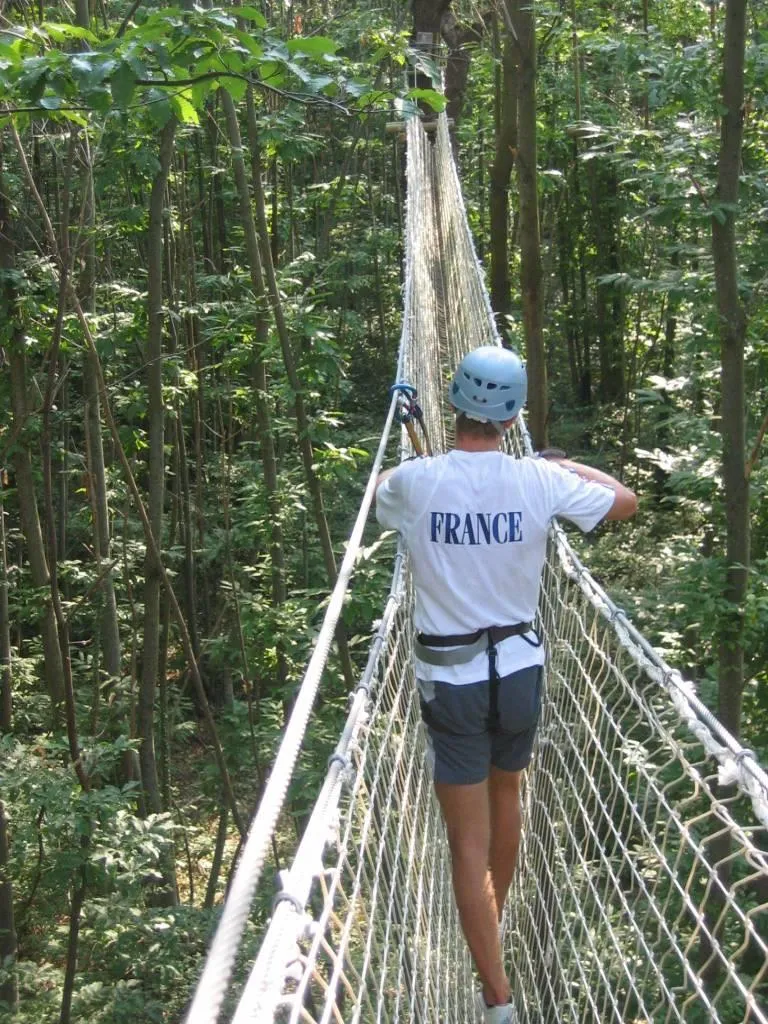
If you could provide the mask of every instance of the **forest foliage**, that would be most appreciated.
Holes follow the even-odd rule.
[[[221,8],[79,1],[0,7],[0,1015],[23,1021],[178,1021],[197,976],[216,912],[317,630],[385,413],[400,329],[404,150],[386,122],[444,101],[405,69],[430,70],[430,58],[410,45],[411,17],[404,4],[282,3]],[[728,612],[720,348],[711,221],[736,222],[739,297],[745,316],[747,478],[751,492],[751,552],[739,647],[745,661],[741,737],[762,756],[768,754],[768,473],[761,447],[768,406],[768,18],[756,4],[747,18],[738,203],[717,199],[724,6],[697,2],[536,5],[536,114],[543,343],[550,391],[544,417],[551,442],[620,476],[642,496],[638,523],[584,542],[588,563],[668,660],[697,681],[702,698],[717,708],[719,623]],[[444,35],[468,79],[450,94],[460,172],[478,252],[496,281],[499,220],[492,202],[504,125],[504,88],[516,71],[501,10],[454,3]],[[305,820],[386,592],[393,543],[371,529],[272,858],[282,868]],[[501,286],[493,301],[508,341],[525,352],[517,176],[509,178]],[[252,945],[269,907],[260,906],[249,928]]]

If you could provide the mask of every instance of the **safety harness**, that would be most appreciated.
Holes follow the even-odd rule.
[[[497,665],[498,656],[497,645],[511,636],[520,635],[530,646],[539,647],[542,641],[529,621],[503,626],[485,627],[470,633],[441,635],[418,633],[414,641],[414,653],[418,659],[432,665],[443,667],[467,663],[484,650],[488,656],[489,704],[488,731],[494,732],[500,731],[498,696],[500,678]],[[421,704],[422,717],[427,725],[440,732],[450,732],[435,721],[428,703],[422,699]],[[535,641],[528,638],[528,632],[534,632]]]

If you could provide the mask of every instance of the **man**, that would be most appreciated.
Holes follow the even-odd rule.
[[[511,458],[500,450],[502,439],[526,401],[527,381],[524,365],[513,352],[487,345],[467,355],[458,366],[449,397],[456,412],[455,448],[443,456],[408,461],[380,475],[377,487],[377,517],[382,526],[399,530],[409,551],[416,593],[416,671],[436,793],[443,813],[452,860],[453,884],[462,928],[482,983],[477,1005],[487,1024],[514,1024],[517,1020],[500,948],[499,924],[515,867],[521,833],[520,776],[530,760],[540,711],[544,648],[531,625],[536,612],[549,526],[554,515],[567,518],[587,532],[604,519],[623,519],[635,514],[636,495],[604,472],[560,458]]]

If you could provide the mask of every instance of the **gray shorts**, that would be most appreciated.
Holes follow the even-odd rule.
[[[494,727],[491,721],[491,684],[487,681],[464,685],[418,680],[423,720],[426,727],[430,761],[435,782],[454,784],[476,784],[487,778],[491,765],[506,771],[520,771],[530,763],[541,707],[543,666],[531,666],[501,678],[497,683],[497,719]]]

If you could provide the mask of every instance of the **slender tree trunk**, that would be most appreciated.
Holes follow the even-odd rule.
[[[217,892],[218,882],[221,872],[228,833],[228,808],[225,803],[219,810],[219,819],[213,856],[203,905],[206,910],[213,909]]]
[[[625,367],[623,330],[624,320],[624,300],[622,290],[613,285],[598,285],[595,296],[596,318],[600,371],[600,397],[602,401],[620,404],[625,398]],[[594,161],[589,182],[596,253],[596,268],[598,275],[616,274],[621,270],[617,221],[619,216],[616,174],[612,167],[598,166],[599,162]]]
[[[93,543],[97,574],[101,577],[100,590],[100,625],[103,671],[106,677],[115,680],[121,675],[121,647],[113,570],[102,571],[102,563],[109,563],[111,556],[109,515],[100,405],[97,382],[97,373],[92,354],[86,350],[83,368],[85,400],[85,428],[88,463],[89,492],[93,517]],[[84,216],[84,235],[81,253],[81,272],[78,290],[83,310],[92,314],[96,269],[95,241],[93,236],[95,225],[95,201],[93,185],[93,172],[89,140],[85,135],[84,142],[86,165]]]
[[[576,301],[575,286],[571,287],[572,262],[574,257],[571,242],[572,238],[570,218],[571,208],[566,190],[564,203],[557,224],[558,246],[558,264],[563,304],[564,321],[571,388],[574,402],[578,402],[580,398],[582,374],[578,332],[578,319],[576,311]]]
[[[386,321],[384,306],[384,294],[382,286],[378,249],[374,244],[372,254],[374,284],[376,299],[376,308],[379,324],[379,331],[378,344],[382,353],[387,353],[388,346],[387,342]],[[366,152],[366,181],[372,233],[376,235],[378,228],[376,206],[372,183],[373,175],[370,154],[370,139],[367,139]],[[340,343],[343,336],[343,329],[340,315],[340,327],[339,331]]]
[[[723,448],[722,462],[726,521],[726,576],[719,627],[719,655],[718,716],[725,727],[736,737],[740,736],[744,673],[743,632],[750,557],[749,484],[746,466],[744,348],[747,318],[739,295],[735,224],[743,130],[744,70],[746,22],[746,0],[726,0],[723,55],[721,131],[717,185],[713,201],[712,242],[721,354],[721,424]],[[713,953],[724,928],[724,893],[729,887],[733,864],[730,855],[732,836],[723,830],[711,839],[711,861],[716,864],[720,885],[713,888],[706,910],[707,930],[703,930],[699,948],[702,964],[701,975],[712,990],[718,985],[723,972],[719,957]]]
[[[4,471],[0,468],[0,733],[11,732],[13,715],[13,698],[12,687],[13,675],[9,599],[8,567],[5,522],[4,492],[5,488]]]
[[[82,910],[87,890],[86,869],[83,865],[77,873],[70,900],[70,917],[68,935],[67,952],[59,1024],[69,1024],[71,1019],[72,998],[74,994],[74,987],[78,964],[79,935],[81,923]]]
[[[153,182],[149,211],[147,280],[148,284],[148,333],[145,355],[147,367],[149,455],[148,516],[153,535],[161,551],[165,484],[165,409],[163,399],[163,249],[163,222],[166,190],[176,126],[175,120],[171,119],[162,130],[159,151],[160,166]],[[148,551],[145,566],[143,648],[139,696],[138,725],[142,785],[149,811],[156,814],[162,810],[162,796],[159,784],[155,749],[154,722],[160,638],[160,602],[161,580],[158,567]]]
[[[528,425],[536,448],[545,447],[547,439],[547,380],[543,336],[543,306],[541,290],[542,277],[537,179],[536,90],[535,86],[536,46],[534,12],[527,0],[506,0],[519,51],[520,67],[518,102],[518,122],[519,144],[517,163],[520,198],[521,287],[528,375]]]
[[[733,735],[740,735],[744,668],[743,658],[744,603],[746,598],[750,557],[749,484],[746,469],[744,347],[746,328],[746,316],[739,294],[734,209],[737,204],[743,130],[744,72],[746,17],[746,0],[726,0],[723,59],[721,135],[717,187],[713,203],[712,238],[717,306],[719,317],[722,375],[721,379],[724,495],[726,514],[726,551],[727,577],[724,591],[725,607],[722,614],[719,653],[719,718]]]
[[[12,1017],[18,1010],[18,989],[15,964],[17,953],[17,940],[14,915],[13,892],[9,871],[8,821],[6,817],[4,802],[0,799],[0,961],[7,973],[4,981],[0,981],[0,1007],[3,1003]]]
[[[198,289],[194,221],[187,190],[184,186],[181,190],[184,207],[180,237],[186,271],[187,304],[194,312],[187,314],[187,367],[196,376],[196,388],[191,402],[195,489],[194,502],[196,528],[194,543],[198,550],[204,550],[206,542],[205,499],[207,483],[203,449],[203,426],[205,422],[207,351],[197,311],[199,298]],[[209,621],[209,593],[207,573],[203,579],[201,601],[195,601],[205,629]],[[187,168],[187,161],[185,156],[183,166]]]
[[[518,51],[509,33],[504,32],[499,103],[499,121],[494,159],[490,171],[490,281],[492,306],[502,325],[504,316],[511,312],[511,297],[509,241],[509,190],[512,171],[515,165],[518,145]]]
[[[18,318],[17,301],[10,273],[5,273],[2,296],[5,309],[7,348],[11,385],[12,428],[15,441],[12,459],[22,528],[33,585],[42,592],[49,593],[50,577],[38,508],[32,460],[25,436],[31,413],[28,397],[29,384],[22,326]],[[65,689],[63,664],[52,603],[46,599],[43,606],[40,623],[44,660],[44,679],[52,703],[54,724],[60,723]],[[0,141],[0,271],[12,271],[15,263],[14,232],[7,201],[8,190],[3,179],[3,154]]]
[[[148,331],[145,353],[147,366],[149,458],[147,513],[151,532],[156,541],[159,555],[162,550],[164,497],[165,493],[165,408],[163,398],[163,344],[164,324],[163,301],[164,261],[164,216],[167,186],[177,122],[172,118],[160,132],[159,165],[151,190],[147,239]],[[164,805],[158,770],[155,740],[155,709],[160,658],[162,574],[159,562],[148,548],[145,560],[143,643],[141,676],[138,700],[138,734],[141,742],[139,753],[142,787],[147,810],[151,813],[162,812]],[[165,857],[162,865],[163,883],[152,895],[153,903],[172,905],[178,901],[173,857]]]

